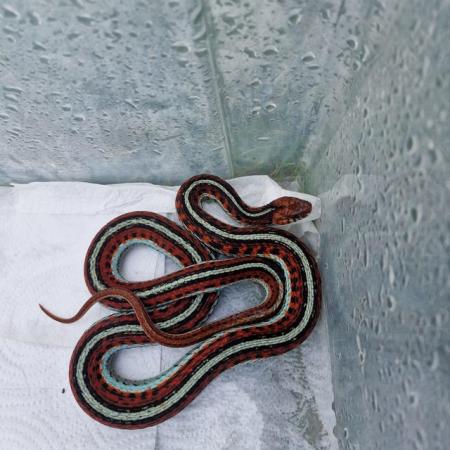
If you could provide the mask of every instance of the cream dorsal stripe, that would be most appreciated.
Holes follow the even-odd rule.
[[[247,206],[231,186],[221,178],[210,175],[199,175],[184,182],[177,193],[176,206],[179,217],[186,230],[156,214],[143,211],[125,214],[112,220],[97,233],[89,247],[85,262],[85,279],[93,295],[73,318],[61,319],[44,310],[56,320],[71,322],[78,319],[94,304],[99,301],[118,312],[96,322],[81,337],[72,355],[69,372],[72,392],[82,409],[94,419],[106,425],[119,428],[141,428],[154,425],[170,418],[189,404],[215,377],[228,368],[245,361],[279,355],[297,346],[309,335],[319,316],[321,301],[320,277],[316,262],[305,245],[291,233],[272,227],[304,218],[312,211],[309,202],[291,197],[283,197],[261,207]],[[143,380],[126,380],[116,374],[112,365],[113,357],[121,349],[152,343],[178,347],[194,345],[177,363],[159,375]],[[120,259],[126,248],[140,242],[152,246],[174,259],[182,267],[178,271],[147,282],[127,282],[120,274]],[[260,305],[211,323],[204,323],[215,306],[220,288],[244,280],[253,280],[263,287],[265,297]],[[230,216],[243,226],[237,227],[225,224],[208,214],[202,206],[206,198],[216,200]],[[211,250],[226,255],[227,259],[214,260]]]

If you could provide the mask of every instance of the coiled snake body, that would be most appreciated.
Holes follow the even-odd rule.
[[[282,197],[262,207],[249,207],[226,181],[211,175],[199,175],[184,182],[177,193],[176,208],[184,229],[162,216],[148,212],[127,213],[112,220],[97,233],[88,250],[85,261],[85,279],[92,296],[74,317],[61,319],[40,306],[53,319],[67,323],[77,320],[97,301],[118,311],[97,322],[83,334],[72,353],[69,374],[71,388],[76,400],[86,413],[101,423],[118,428],[141,428],[157,424],[174,415],[190,403],[209,382],[223,371],[241,362],[281,354],[297,346],[307,337],[317,321],[321,302],[320,277],[316,262],[304,244],[288,231],[272,228],[269,224],[284,224],[306,217],[311,211],[310,203],[296,198]],[[156,377],[137,381],[121,379],[112,369],[111,358],[120,349],[154,342],[173,347],[196,345],[173,366]],[[165,276],[145,282],[130,282],[123,279],[119,271],[120,258],[125,249],[136,243],[151,245],[171,257],[183,268]],[[217,292],[220,287],[246,279],[254,280],[263,286],[267,296],[260,305],[208,324],[203,324],[217,301]],[[205,211],[202,205],[205,199],[216,199],[228,214],[243,226],[234,226],[223,223]],[[211,250],[233,258],[215,260]]]

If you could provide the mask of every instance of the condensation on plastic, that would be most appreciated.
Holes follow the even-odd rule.
[[[202,29],[203,19],[196,19],[193,2],[140,1],[30,0],[13,0],[0,7],[1,22],[0,43],[1,51],[0,102],[0,179],[2,183],[55,180],[77,180],[113,183],[124,181],[149,181],[162,184],[176,184],[193,173],[208,171],[229,177],[229,163],[224,148],[221,117],[215,98],[216,85],[210,70],[209,57]]]
[[[297,1],[218,1],[120,2],[11,0],[2,6],[1,48],[0,169],[0,182],[77,179],[100,182],[133,181],[175,183],[192,174],[207,170],[225,176],[264,172],[281,178],[296,178],[302,188],[323,196],[321,262],[331,344],[337,425],[336,431],[341,449],[445,449],[450,441],[450,421],[449,214],[449,80],[450,4],[444,0],[418,1],[341,0]]]
[[[371,56],[359,69],[359,73],[348,87],[346,98],[346,111],[324,147],[311,146],[304,154],[309,169],[308,187],[313,192],[323,192],[323,213],[319,226],[321,234],[321,257],[331,345],[337,426],[336,431],[342,449],[446,449],[450,441],[450,282],[450,216],[449,211],[450,135],[449,121],[450,87],[449,81],[450,4],[446,2],[372,2],[372,14],[363,17],[353,29],[358,48],[349,53],[354,54],[366,46]],[[348,18],[354,9],[347,4]]]

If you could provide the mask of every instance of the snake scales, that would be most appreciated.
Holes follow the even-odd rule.
[[[281,354],[299,345],[310,333],[318,318],[321,302],[320,277],[316,262],[304,244],[289,232],[271,227],[270,224],[285,224],[306,217],[312,209],[309,202],[291,197],[281,197],[262,207],[251,207],[244,203],[233,188],[221,178],[210,175],[198,175],[184,182],[177,193],[176,210],[184,228],[158,214],[140,211],[124,214],[110,221],[95,236],[85,257],[85,280],[92,296],[74,317],[64,319],[56,316],[41,306],[42,310],[53,319],[66,323],[76,321],[97,301],[117,312],[96,322],[82,335],[72,354],[69,371],[70,384],[74,397],[84,411],[99,422],[113,427],[135,429],[155,425],[176,414],[194,399],[208,383],[226,369],[245,361]],[[195,346],[176,363],[160,375],[144,380],[126,380],[115,374],[111,363],[113,355],[122,349],[151,342],[174,347]],[[175,260],[182,269],[156,279],[143,282],[129,282],[120,275],[119,266],[121,255],[129,246],[137,243],[150,245]],[[243,280],[252,280],[264,286],[265,298],[261,304],[212,323],[204,324],[216,302],[219,288]],[[225,224],[205,211],[203,201],[213,198],[241,227]],[[215,260],[212,251],[225,255],[227,259]]]

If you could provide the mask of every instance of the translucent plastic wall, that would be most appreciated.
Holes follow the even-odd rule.
[[[0,105],[0,183],[46,180],[80,180],[100,182],[145,181],[175,184],[191,174],[207,171],[228,177],[263,172],[282,180],[295,178],[302,189],[323,196],[321,262],[332,357],[337,433],[341,449],[445,449],[450,441],[450,341],[449,292],[450,54],[450,5],[448,1],[292,1],[247,0],[157,1],[12,0],[2,6],[0,85],[4,93]]]
[[[450,417],[450,250],[450,134],[449,123],[450,87],[449,80],[450,4],[439,2],[405,2],[397,8],[373,2],[372,15],[362,14],[356,26],[359,46],[367,47],[371,54],[350,83],[345,98],[345,112],[325,143],[305,149],[306,166],[309,171],[308,188],[316,192],[332,191],[325,195],[321,225],[322,262],[332,353],[335,401],[338,426],[336,431],[343,449],[445,449],[450,445],[449,421]],[[326,128],[318,124],[317,133]],[[347,5],[348,14],[353,10]]]

